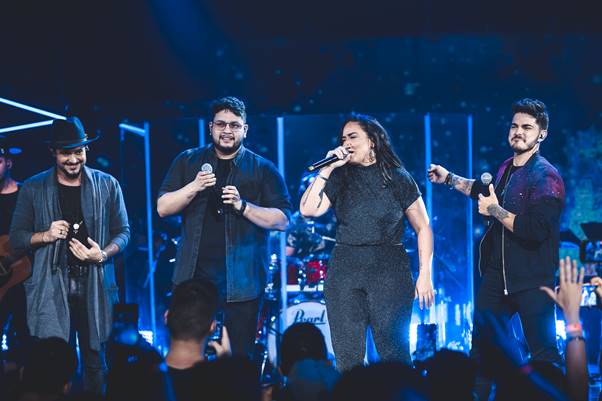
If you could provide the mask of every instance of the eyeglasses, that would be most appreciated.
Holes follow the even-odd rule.
[[[238,122],[234,121],[235,122],[227,122],[220,120],[216,120],[218,121],[213,121],[212,124],[217,130],[221,131],[225,130],[226,126],[229,126],[230,128],[233,132],[237,132],[242,130],[244,126]]]

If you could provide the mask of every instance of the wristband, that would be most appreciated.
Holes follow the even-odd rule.
[[[566,331],[567,333],[579,331],[580,332],[582,331],[582,327],[581,323],[572,323],[566,325]]]
[[[237,212],[241,217],[246,209],[247,205],[247,201],[243,199],[241,199],[241,207],[239,211]]]
[[[574,340],[581,341],[585,342],[585,338],[581,335],[577,335],[575,336],[571,336],[567,338],[565,343],[567,344],[572,341]]]
[[[451,188],[453,187],[452,180],[453,174],[452,172],[448,172],[448,174],[445,179],[444,184],[450,187]]]

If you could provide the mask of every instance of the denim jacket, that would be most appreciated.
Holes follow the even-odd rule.
[[[267,246],[269,231],[254,224],[244,217],[230,213],[225,213],[226,239],[226,254],[227,302],[238,302],[256,299],[263,290],[268,258]],[[227,185],[232,185],[237,188],[242,199],[261,207],[278,208],[289,218],[292,206],[284,180],[272,163],[242,146],[234,159],[231,172],[227,179]],[[173,281],[176,284],[193,277],[199,255],[203,251],[200,247],[202,228],[208,200],[209,191],[201,191],[182,212],[181,240],[178,245]],[[166,193],[178,190],[194,180],[202,164],[209,163],[216,166],[217,158],[212,145],[202,148],[193,148],[180,153],[173,162],[159,190],[159,197]]]

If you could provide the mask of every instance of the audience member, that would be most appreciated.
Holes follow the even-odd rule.
[[[77,357],[74,349],[63,339],[55,337],[50,337],[32,342],[27,352],[22,372],[21,392],[20,401],[50,401],[62,399],[70,391],[72,378],[77,368]]]

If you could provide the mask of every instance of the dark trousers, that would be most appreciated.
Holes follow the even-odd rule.
[[[104,389],[105,377],[107,369],[105,359],[104,345],[101,346],[101,350],[93,350],[90,346],[90,338],[89,323],[87,307],[87,275],[83,275],[68,278],[69,288],[69,293],[68,297],[70,316],[70,344],[75,347],[77,336],[77,342],[79,346],[80,366],[82,370],[83,382],[84,390],[90,392],[97,394],[101,394]]]
[[[214,259],[199,259],[195,271],[194,278],[206,280],[211,282],[217,287],[220,300],[218,310],[224,313],[224,324],[227,329],[232,349],[233,355],[243,355],[249,357],[253,356],[255,338],[257,329],[259,303],[259,299],[240,302],[226,302],[227,290],[227,284],[225,274],[225,260],[222,258]]]
[[[224,314],[224,324],[228,331],[233,355],[241,355],[251,358],[253,354],[257,328],[259,301],[258,299],[241,302],[226,302],[221,305],[220,309]]]
[[[26,319],[26,299],[25,292],[22,282],[9,289],[3,298],[0,302],[0,340],[4,333],[7,337],[7,341],[9,349],[8,355],[8,359],[21,363],[27,342],[28,336],[28,331]]]
[[[333,348],[336,360],[336,366],[339,371],[345,371],[363,363],[366,350],[366,332],[369,325],[380,360],[396,360],[411,365],[412,361],[409,351],[409,327],[414,295],[414,286],[409,265],[409,259],[400,246],[382,246],[354,247],[337,245],[333,252],[327,275],[325,286],[325,298]]]
[[[513,293],[508,296],[504,295],[502,270],[489,269],[484,274],[475,305],[475,313],[488,311],[502,318],[510,332],[510,319],[514,314],[518,313],[526,342],[528,346],[531,360],[544,361],[561,364],[562,360],[558,352],[556,340],[555,314],[554,303],[549,296],[538,288],[531,289]],[[490,392],[492,381],[478,373],[475,391],[479,400],[487,400]],[[479,341],[480,335],[477,324],[474,327],[471,356],[478,361],[481,356]]]

